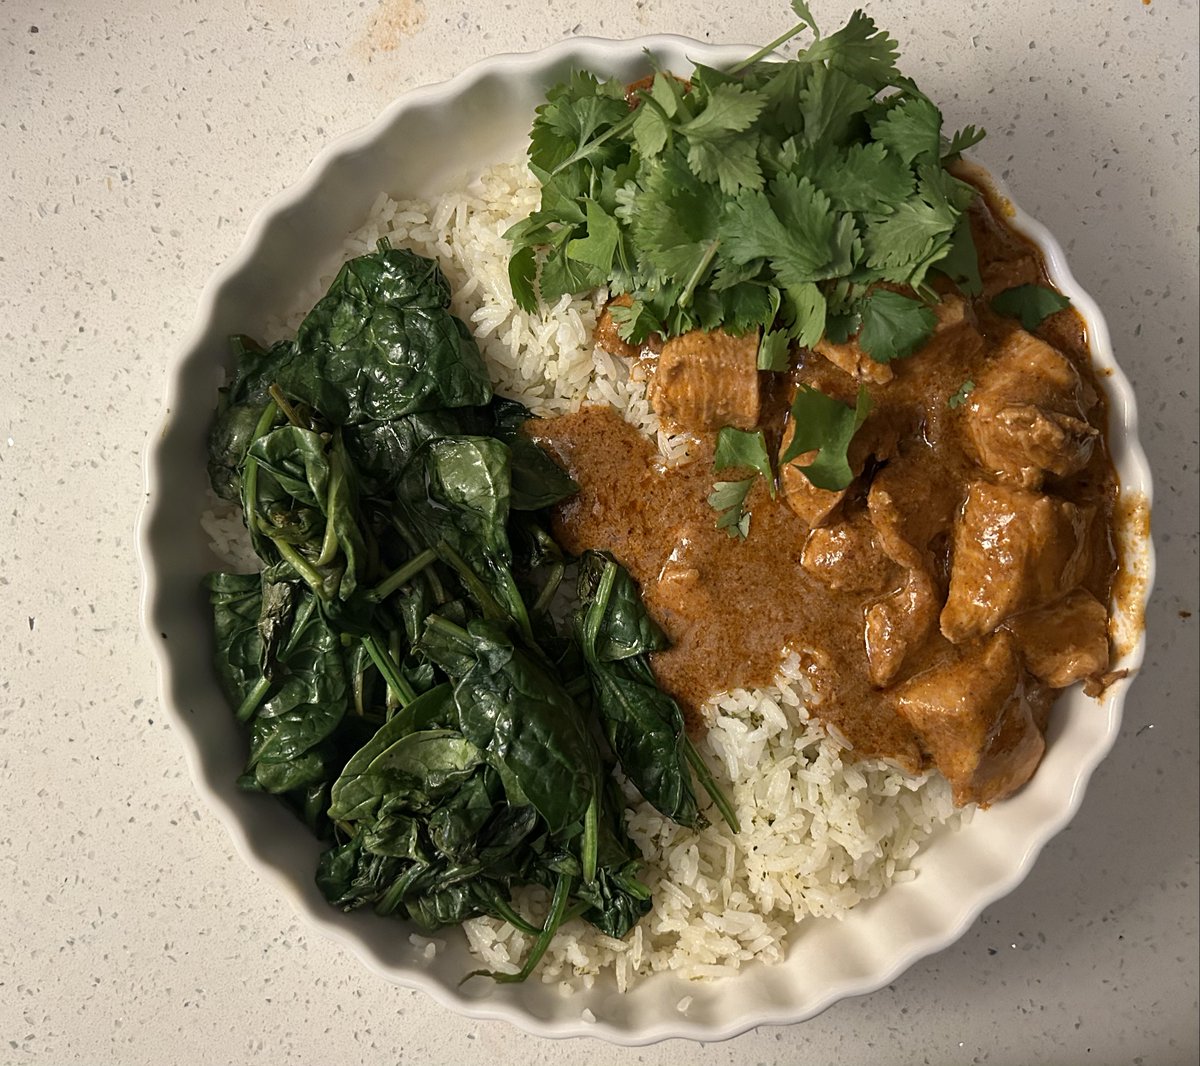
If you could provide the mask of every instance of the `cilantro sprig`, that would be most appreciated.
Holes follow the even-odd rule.
[[[533,124],[528,160],[543,189],[539,210],[510,230],[512,292],[524,309],[604,285],[633,299],[615,318],[622,336],[630,342],[720,326],[733,334],[761,331],[759,367],[785,370],[789,347],[857,336],[867,355],[884,362],[912,354],[933,331],[931,275],[940,273],[968,291],[978,291],[978,264],[964,214],[976,191],[950,174],[945,167],[984,135],[973,125],[945,138],[939,108],[897,69],[897,43],[860,10],[839,31],[823,36],[806,2],[792,0],[798,23],[774,42],[727,71],[698,65],[687,82],[660,70],[629,106],[622,83],[579,72],[550,91]],[[812,40],[788,62],[769,58],[780,45],[807,32]]]

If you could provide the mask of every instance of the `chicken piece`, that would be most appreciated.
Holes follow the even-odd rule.
[[[932,469],[928,462],[905,463],[902,456],[876,473],[868,495],[868,510],[882,550],[899,565],[911,569],[924,569],[927,565],[926,549],[937,535],[951,526],[959,496],[937,478],[943,471]]]
[[[871,524],[859,513],[851,519],[826,527],[813,529],[807,538],[801,557],[801,565],[832,591],[878,592],[887,587],[895,568],[887,556],[879,550]]]
[[[651,405],[660,416],[688,430],[716,430],[727,425],[748,431],[758,424],[760,409],[759,376],[757,367],[758,333],[751,333],[735,337],[719,329],[710,332],[695,330],[670,339],[663,346],[649,390]]]
[[[1087,533],[1094,510],[1082,508],[1057,498],[978,480],[968,487],[967,497],[954,529],[948,598],[940,619],[942,633],[952,642],[959,643],[988,634],[1010,616],[1051,603],[1079,584],[1088,562]]]
[[[621,337],[611,311],[612,307],[632,307],[632,297],[626,294],[617,296],[609,301],[599,315],[593,334],[594,343],[611,354],[635,360],[642,353],[640,348],[627,342]]]
[[[969,316],[967,302],[960,297],[950,294],[943,297],[933,308],[937,321],[934,331],[925,345],[914,353],[913,358],[935,351],[947,344],[983,344],[982,340]],[[847,374],[859,380],[883,384],[892,380],[894,372],[890,364],[876,362],[860,348],[857,335],[843,343],[835,344],[823,338],[813,349]]]
[[[1033,253],[1022,253],[1010,259],[982,259],[980,264],[983,287],[982,296],[988,303],[995,296],[1011,288],[1028,284],[1044,284],[1039,262]]]
[[[1010,618],[1004,625],[1014,636],[1029,672],[1052,688],[1063,688],[1083,678],[1098,677],[1107,670],[1109,663],[1108,616],[1106,608],[1086,590],[1079,587],[1051,605]]]
[[[888,363],[879,363],[869,357],[859,346],[856,335],[843,343],[836,344],[823,338],[814,345],[813,349],[851,377],[880,384],[890,382],[895,374]]]
[[[871,683],[878,688],[886,687],[896,679],[908,657],[925,643],[936,624],[940,605],[935,584],[927,572],[920,569],[909,569],[901,587],[867,607],[865,614],[865,643],[868,661],[868,672]]]
[[[1063,478],[1087,466],[1100,432],[1087,422],[1088,397],[1076,368],[1061,352],[1021,329],[1012,331],[992,356],[963,409],[966,418],[967,444],[977,462],[994,478],[1031,489],[1040,488],[1047,473]]]
[[[976,802],[984,806],[1010,795],[1031,777],[1046,747],[1027,700],[1020,662],[1011,637],[1004,630],[910,678],[895,690],[897,711],[912,727],[924,749],[951,784],[956,806]]]
[[[837,515],[848,490],[827,490],[812,484],[800,468],[814,461],[819,453],[811,451],[796,456],[792,461],[779,464],[779,482],[784,501],[793,512],[807,525],[813,529],[826,525]],[[790,445],[794,431],[793,423],[789,422],[785,429],[779,454],[781,459]],[[862,469],[852,467],[857,475]]]
[[[790,419],[784,428],[779,454],[780,485],[784,499],[793,512],[813,529],[827,525],[840,514],[840,505],[848,490],[833,491],[819,488],[811,483],[800,468],[814,461],[817,455],[815,451],[802,453],[785,464],[782,460],[793,440],[794,426]],[[873,411],[851,441],[846,458],[855,477],[860,476],[869,458],[888,460],[898,453],[902,439],[916,431],[920,418],[914,411],[898,406],[890,409]],[[847,404],[853,406],[852,398]]]

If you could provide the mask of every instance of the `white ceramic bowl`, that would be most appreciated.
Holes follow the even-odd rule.
[[[205,442],[212,415],[219,367],[228,363],[228,335],[261,332],[265,321],[329,267],[345,235],[362,223],[380,190],[399,197],[423,196],[522,151],[534,110],[547,88],[578,66],[629,80],[649,72],[646,50],[672,71],[688,72],[694,60],[716,65],[738,61],[752,49],[714,46],[678,37],[660,36],[622,42],[575,38],[534,54],[499,56],[477,65],[447,83],[410,92],[392,104],[370,127],[339,140],[320,155],[297,185],[273,199],[257,216],[240,251],[206,286],[192,332],[167,366],[166,413],[147,450],[147,500],[139,527],[144,623],[159,662],[161,698],[182,740],[195,785],[228,828],[239,851],[311,926],[345,944],[381,977],[426,991],[441,1003],[472,1017],[501,1019],[547,1036],[590,1035],[633,1045],[678,1036],[712,1041],[761,1025],[794,1022],[811,1017],[841,998],[877,990],[917,960],[956,941],[986,905],[1012,890],[1025,877],[1041,848],[1076,812],[1088,779],[1117,736],[1128,681],[1116,682],[1098,703],[1072,689],[1056,706],[1044,764],[1020,794],[977,816],[964,830],[935,837],[916,861],[917,878],[854,910],[844,921],[813,921],[794,940],[785,963],[748,966],[736,978],[704,984],[656,974],[623,996],[605,982],[569,998],[535,979],[516,986],[457,981],[474,966],[459,931],[446,933],[447,946],[430,962],[409,941],[410,928],[365,910],[345,915],[327,904],[312,882],[319,845],[274,799],[240,792],[235,786],[247,749],[210,666],[210,617],[200,578],[216,565],[199,522],[206,503]],[[1123,487],[1125,554],[1130,563],[1118,626],[1119,666],[1134,670],[1143,658],[1142,619],[1154,569],[1147,527],[1151,477],[1136,435],[1134,399],[1129,383],[1115,364],[1103,318],[1069,273],[1059,246],[1045,229],[1017,210],[1012,221],[1043,249],[1052,278],[1087,320],[1095,359],[1110,397],[1112,453]],[[684,995],[692,998],[686,1013],[676,1009]]]

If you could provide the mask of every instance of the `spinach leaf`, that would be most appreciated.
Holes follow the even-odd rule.
[[[486,753],[494,766],[503,766],[519,784],[522,794],[555,834],[584,819],[590,805],[597,803],[601,785],[599,753],[579,707],[547,670],[509,640],[500,629],[481,620],[473,620],[465,630],[433,615],[417,649],[451,674],[455,681],[454,698],[463,735]]]
[[[448,312],[451,290],[437,263],[404,249],[391,249],[384,241],[377,252],[348,261],[340,270],[324,299],[320,300],[299,327],[295,342],[296,356],[278,369],[277,380],[284,391],[310,405],[336,425],[396,419],[414,412],[486,404],[493,393],[486,368],[468,327]]]
[[[256,439],[246,455],[256,466],[255,475],[245,480],[247,516],[257,551],[266,559],[279,558],[323,600],[349,598],[355,590],[365,548],[356,513],[356,494],[349,463],[336,432],[327,442],[320,434],[289,424]]]
[[[443,684],[422,695],[381,726],[372,738],[347,761],[340,775],[332,787],[329,814],[335,820],[352,821],[372,816],[388,787],[381,776],[372,772],[372,765],[394,744],[409,734],[447,726],[456,719],[452,686]]]
[[[242,575],[229,573],[211,573],[204,579],[213,613],[216,650],[214,660],[220,682],[230,703],[238,708],[263,680],[262,660],[263,646],[259,625],[263,596],[263,583],[259,574]]]
[[[592,646],[599,661],[609,662],[646,654],[669,647],[666,636],[645,610],[636,583],[628,571],[607,552],[587,551],[580,559],[578,581],[580,603],[584,610],[595,603],[602,592],[606,599],[597,614],[595,638]],[[586,652],[588,641],[580,641]]]
[[[627,777],[654,807],[681,825],[696,825],[698,812],[683,744],[685,740],[684,720],[676,702],[655,685],[645,654],[665,644],[664,637],[645,614],[630,575],[611,556],[588,552],[580,566],[579,592],[581,604],[575,615],[575,633],[586,658],[596,706],[608,739]]]

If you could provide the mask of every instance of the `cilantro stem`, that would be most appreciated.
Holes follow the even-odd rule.
[[[696,287],[703,278],[712,262],[721,243],[721,238],[716,238],[711,242],[689,278],[678,300],[679,306],[685,306],[690,303]]]
[[[637,116],[637,110],[633,109],[623,118],[603,133],[582,145],[566,159],[555,167],[551,173],[551,177],[557,176],[568,167],[586,158],[610,138],[632,125]]]
[[[733,75],[741,72],[772,53],[785,43],[801,33],[809,25],[805,22],[800,22],[791,29],[760,49],[752,55],[729,69],[727,73]]]

